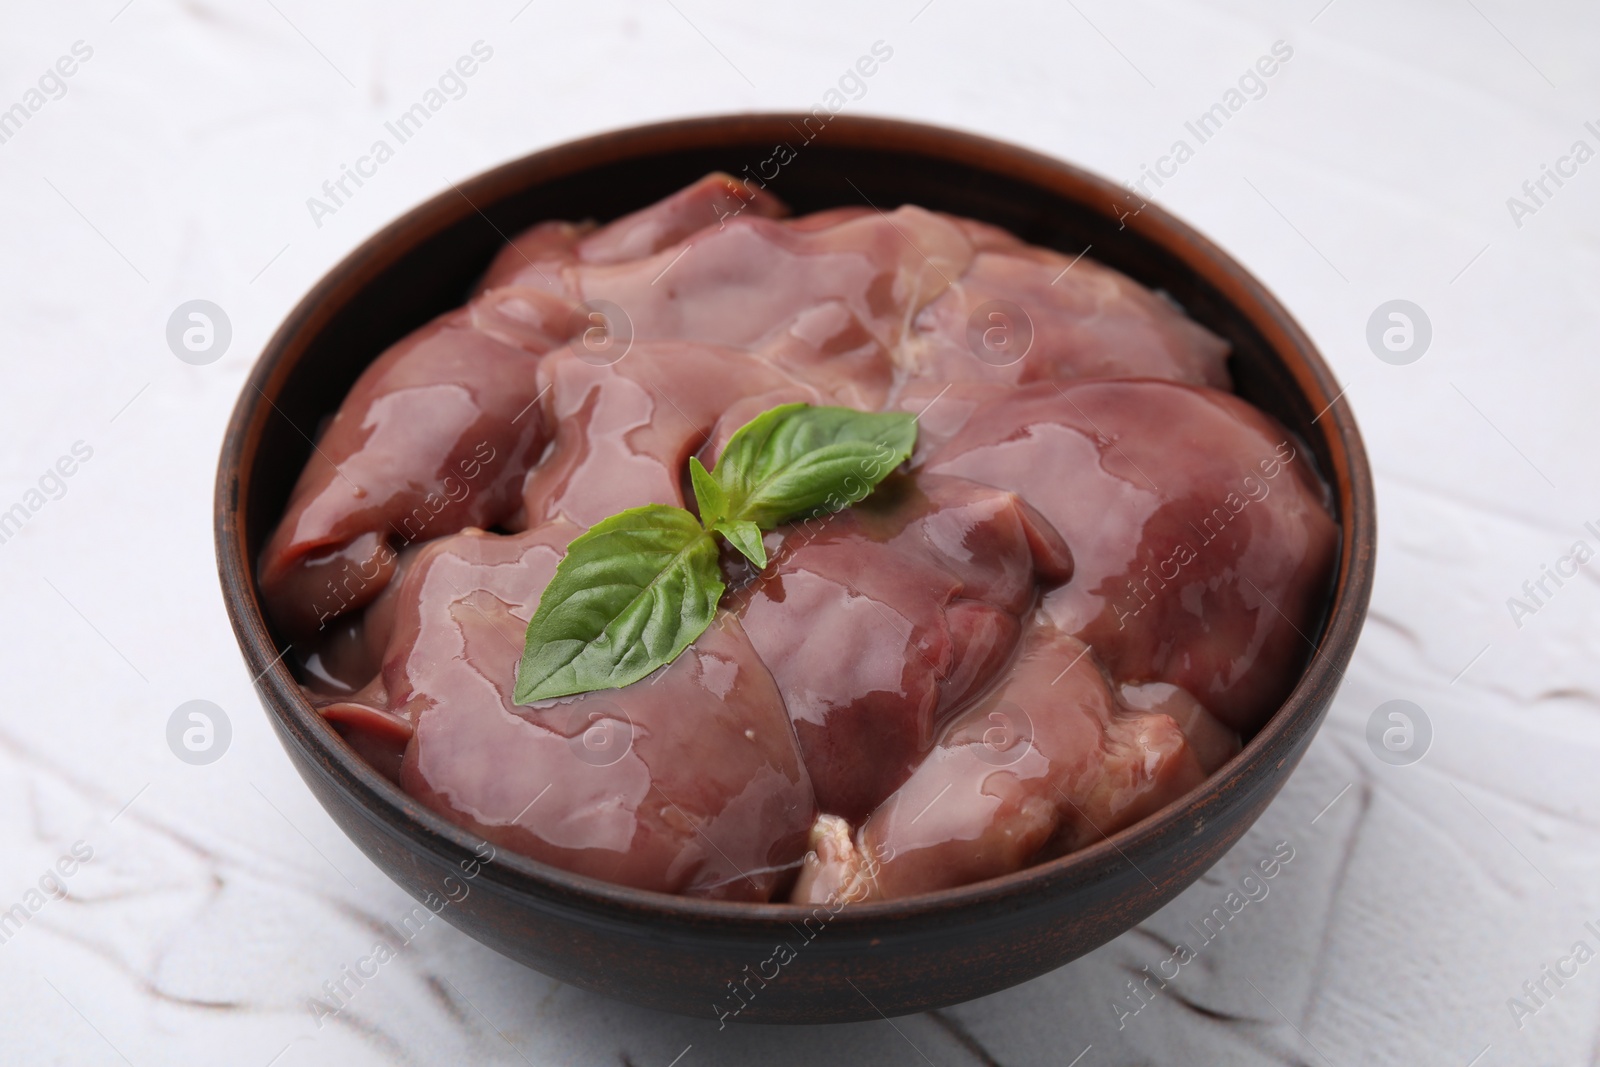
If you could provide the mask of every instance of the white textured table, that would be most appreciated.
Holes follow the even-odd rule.
[[[1588,553],[1600,549],[1594,423],[1600,344],[1600,12],[1593,5],[1475,0],[975,4],[954,0],[811,4],[783,16],[751,4],[650,0],[579,14],[545,1],[320,5],[303,0],[98,0],[80,5],[13,5],[0,15],[0,109],[0,234],[0,352],[4,353],[0,650],[0,910],[22,906],[0,934],[0,1061],[22,1064],[680,1063],[1130,1064],[1571,1064],[1596,1062],[1600,996],[1600,937],[1600,594]],[[1348,386],[1377,471],[1382,522],[1372,617],[1330,721],[1278,801],[1223,863],[1150,922],[1071,966],[1011,991],[937,1014],[830,1029],[728,1028],[636,1010],[556,984],[434,922],[319,1029],[306,1002],[411,904],[336,828],[295,775],[258,708],[219,601],[210,536],[210,489],[221,428],[256,351],[300,293],[354,245],[404,208],[496,162],[582,134],[664,117],[735,109],[811,108],[876,41],[894,50],[848,110],[926,119],[1025,143],[1127,181],[1159,167],[1146,189],[1255,269],[1300,317]],[[1295,857],[1151,1003],[1129,997],[1125,983],[1160,960],[1280,841]],[[335,203],[322,191],[479,40],[491,53],[423,128]],[[179,362],[164,338],[170,313],[191,298],[216,302],[232,323],[228,351],[209,366]],[[197,698],[224,708],[232,738],[222,759],[199,767],[175,759],[166,731],[175,708]],[[1369,717],[1388,700],[1411,700],[1432,725],[1431,747],[1409,766],[1381,761],[1366,740]],[[1390,299],[1414,301],[1432,323],[1423,358],[1384,362],[1367,343],[1368,317]],[[1233,99],[1227,91],[1281,40],[1293,54]],[[1219,102],[1227,114],[1202,141],[1189,125]]]

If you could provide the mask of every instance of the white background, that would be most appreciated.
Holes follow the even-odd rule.
[[[1596,1062],[1600,961],[1589,962],[1518,1026],[1507,1001],[1600,925],[1600,667],[1594,563],[1517,625],[1506,603],[1600,521],[1593,421],[1600,367],[1600,161],[1590,161],[1518,226],[1505,202],[1600,122],[1600,10],[1591,4],[1463,0],[1216,0],[760,4],[654,0],[604,6],[517,0],[323,4],[300,0],[100,0],[8,6],[0,18],[0,109],[16,101],[80,39],[94,54],[0,151],[1,511],[81,440],[94,454],[0,551],[0,911],[17,902],[76,840],[94,855],[0,952],[0,1058],[9,1063],[140,1064],[614,1063],[656,1065],[833,1063],[1034,1064],[1224,1063],[1571,1064]],[[810,108],[879,39],[894,52],[848,111],[926,119],[1029,146],[1131,180],[1280,39],[1294,56],[1155,196],[1258,272],[1309,329],[1348,388],[1379,480],[1380,551],[1371,618],[1331,718],[1280,799],[1223,864],[1144,926],[1056,974],[937,1015],[814,1030],[729,1028],[637,1010],[552,983],[436,922],[320,1030],[305,1003],[411,903],[339,833],[294,773],[259,710],[219,600],[210,531],[213,467],[224,422],[258,349],[298,297],[363,237],[453,180],[571,137],[654,119],[737,110]],[[315,226],[305,203],[479,39],[494,55],[450,103],[337,213]],[[1118,995],[1281,840],[1296,850],[1291,864],[1158,999],[1118,1027]],[[1381,764],[1364,740],[1369,715],[1391,698],[1415,701],[1433,723],[1432,749],[1411,767]],[[232,320],[231,348],[208,367],[180,363],[164,341],[168,314],[194,297],[217,302]],[[210,767],[180,763],[164,740],[168,716],[189,699],[214,700],[232,720],[232,747]],[[1423,359],[1401,367],[1378,360],[1365,341],[1368,315],[1394,297],[1423,306],[1435,335]]]

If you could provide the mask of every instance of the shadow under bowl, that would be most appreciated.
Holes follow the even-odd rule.
[[[1128,930],[1190,885],[1237,842],[1284,784],[1325,716],[1358,639],[1373,581],[1376,505],[1364,450],[1348,404],[1312,342],[1259,281],[1192,228],[1106,180],[1032,152],[960,132],[879,118],[741,115],[656,124],[597,136],[532,154],[465,182],[409,212],[346,256],[293,310],[263,351],[234,410],[221,451],[215,494],[215,538],[225,602],[258,693],[291,760],[316,797],[369,858],[412,895],[477,940],[560,981],[653,1008],[713,1019],[749,1000],[738,1021],[810,1023],[861,1020],[925,1010],[983,996],[1052,970]],[[309,437],[372,359],[411,330],[463,301],[507,236],[544,219],[609,219],[649,204],[714,169],[763,180],[798,213],[864,202],[886,210],[907,202],[998,224],[1028,241],[1075,255],[1082,251],[1177,300],[1193,318],[1231,342],[1235,389],[1305,440],[1328,484],[1342,541],[1326,607],[1300,680],[1282,706],[1230,763],[1180,800],[1094,846],[1008,876],[938,893],[829,911],[785,904],[754,905],[687,899],[600,882],[505,852],[479,865],[480,839],[431,812],[365,764],[305,700],[262,609],[253,566],[311,449]],[[730,982],[756,995],[735,1000]]]

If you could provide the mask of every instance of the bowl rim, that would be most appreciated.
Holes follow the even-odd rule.
[[[1144,875],[1133,857],[1166,851],[1199,831],[1209,812],[1243,784],[1274,793],[1281,782],[1266,772],[1295,755],[1319,724],[1354,650],[1373,585],[1377,510],[1369,466],[1353,413],[1338,382],[1305,331],[1262,283],[1218,246],[1167,210],[1090,171],[1026,148],[947,127],[882,117],[836,114],[827,120],[826,136],[833,147],[880,149],[951,161],[1004,174],[1117,221],[1202,275],[1254,326],[1322,421],[1332,469],[1322,472],[1334,490],[1341,540],[1326,619],[1315,648],[1292,692],[1240,752],[1193,789],[1149,816],[1065,856],[980,882],[890,900],[848,904],[828,920],[849,927],[895,919],[936,919],[962,910],[993,910],[1112,876],[1120,866]],[[369,236],[318,280],[286,316],[251,367],[224,434],[215,483],[214,536],[222,595],[254,685],[287,746],[291,736],[318,754],[365,819],[389,823],[448,866],[473,855],[485,839],[424,807],[360,759],[306,699],[271,637],[256,591],[254,562],[245,556],[246,456],[252,456],[276,403],[271,399],[292,368],[286,354],[303,347],[364,284],[427,240],[525,187],[606,163],[644,159],[664,151],[778,140],[813,116],[779,112],[722,114],[638,125],[565,142],[498,165],[434,195]],[[498,848],[479,876],[515,894],[539,896],[590,911],[628,910],[697,925],[776,927],[813,914],[819,905],[715,901],[628,887],[565,870]]]

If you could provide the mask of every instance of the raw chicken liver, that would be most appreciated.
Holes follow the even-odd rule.
[[[890,899],[996,877],[1091,844],[1173,802],[1233,757],[1294,685],[1315,635],[1338,540],[1323,488],[1302,445],[1269,417],[1229,393],[1228,345],[1163,296],[1073,250],[1039,249],[990,224],[905,205],[848,204],[797,217],[769,190],[715,172],[658,202],[609,222],[542,221],[501,248],[466,305],[418,329],[375,359],[325,428],[258,563],[262,599],[314,704],[356,752],[425,806],[503,847],[579,874],[659,892],[741,901]],[[912,459],[856,507],[768,530],[763,570],[727,549],[721,563],[729,588],[715,622],[677,659],[630,686],[520,706],[512,700],[527,624],[569,543],[593,523],[644,503],[692,507],[688,459],[714,466],[732,433],[765,410],[789,402],[914,413],[919,433]]]
[[[795,890],[796,901],[820,901],[839,886],[854,886],[857,899],[884,899],[956,886],[1020,869],[1042,853],[1060,854],[1097,841],[1176,799],[1204,778],[1202,765],[1178,724],[1170,716],[1132,710],[1119,703],[1084,644],[1062,632],[1041,615],[1031,622],[1015,664],[997,686],[961,714],[907,781],[867,818],[854,843],[833,842],[827,861],[807,866]]]
[[[315,634],[327,621],[371,602],[391,579],[398,551],[405,545],[449,534],[467,526],[491,526],[519,507],[521,482],[549,438],[543,418],[535,406],[538,357],[473,328],[468,310],[444,316],[393,346],[364,372],[318,442],[293,491],[287,511],[261,556],[259,576],[263,597],[276,622],[297,640]]]
[[[919,479],[893,477],[863,504],[772,536],[777,546],[765,571],[737,595],[738,611],[753,644],[773,673],[792,719],[822,810],[858,822],[898,785],[932,746],[941,721],[983,687],[1010,657],[1019,631],[1018,616],[1032,606],[1037,581],[1060,582],[1072,572],[1070,552],[1051,527],[1015,495],[957,479],[930,476]]]
[[[644,889],[734,900],[766,900],[800,860],[816,809],[778,689],[735,618],[726,613],[680,658],[634,686],[520,707],[511,698],[526,623],[576,527],[559,521],[513,537],[468,530],[426,545],[403,578],[381,676],[359,694],[322,708],[366,752],[387,750],[405,790],[445,817],[506,848],[578,873]]]
[[[1338,538],[1308,454],[1280,425],[1243,401],[1219,391],[1155,381],[1089,381],[1032,385],[977,409],[959,433],[928,457],[924,470],[976,480],[1015,492],[1039,510],[1071,545],[1075,562],[1073,581],[1046,594],[1044,610],[1062,630],[1087,642],[1118,682],[1168,682],[1187,690],[1228,725],[1246,734],[1253,732],[1287,695],[1309,653]]]

